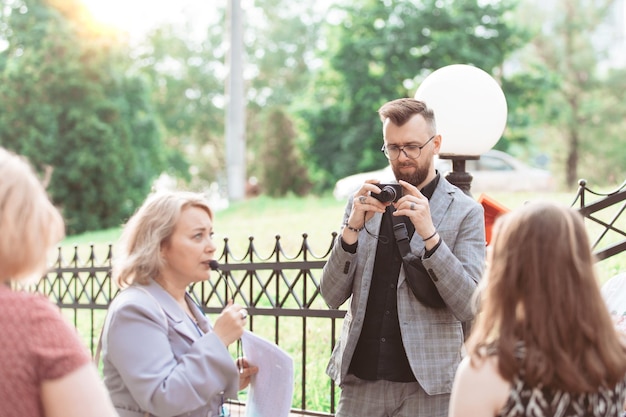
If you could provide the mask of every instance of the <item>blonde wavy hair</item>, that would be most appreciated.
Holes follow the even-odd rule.
[[[213,213],[206,199],[203,194],[184,191],[165,191],[150,195],[125,225],[119,242],[117,246],[119,252],[114,261],[112,275],[114,281],[121,289],[134,283],[147,284],[158,275],[163,266],[163,262],[160,256],[161,246],[169,240],[180,217],[182,211],[188,207],[197,207],[206,211],[212,221]]]
[[[47,256],[54,247],[65,235],[63,218],[59,212],[52,204],[41,182],[27,159],[0,147],[0,282],[15,281],[29,277],[39,278],[47,269]]]
[[[533,202],[498,218],[494,226],[494,234],[488,253],[485,275],[479,286],[479,313],[467,343],[468,351],[474,364],[492,354],[497,357],[499,374],[509,382],[519,375],[531,386],[540,386],[577,393],[596,392],[600,386],[613,387],[626,375],[626,352],[613,323],[602,295],[594,268],[595,261],[581,214],[569,207],[547,202]]]

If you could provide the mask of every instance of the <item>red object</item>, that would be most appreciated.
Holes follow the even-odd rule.
[[[484,210],[485,227],[486,241],[487,245],[489,245],[491,239],[492,229],[496,219],[501,215],[511,210],[501,204],[491,197],[483,193],[479,197],[477,201],[483,206]]]

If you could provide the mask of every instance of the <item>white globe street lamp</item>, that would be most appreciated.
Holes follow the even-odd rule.
[[[421,84],[415,94],[415,98],[424,102],[434,111],[437,124],[437,131],[443,137],[439,157],[452,160],[453,169],[445,178],[470,195],[472,176],[465,171],[465,160],[478,159],[480,155],[493,147],[501,137],[506,125],[507,113],[507,103],[502,89],[492,76],[477,67],[461,64],[455,64],[438,69],[429,75]]]

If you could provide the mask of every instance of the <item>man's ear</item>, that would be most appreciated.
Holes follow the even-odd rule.
[[[437,155],[439,154],[441,148],[442,140],[442,136],[439,134],[437,134],[433,140],[434,146],[434,154]]]

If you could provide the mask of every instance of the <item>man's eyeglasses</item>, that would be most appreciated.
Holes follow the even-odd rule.
[[[420,157],[422,149],[437,135],[434,135],[426,141],[423,145],[410,144],[402,146],[392,145],[383,145],[381,150],[389,160],[395,160],[399,158],[402,151],[408,159],[417,159]]]

